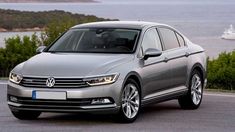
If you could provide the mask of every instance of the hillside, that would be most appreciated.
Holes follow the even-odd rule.
[[[31,30],[31,29],[35,30],[39,30],[43,28],[49,23],[53,21],[57,21],[58,22],[68,19],[68,20],[72,20],[76,23],[78,24],[86,22],[101,21],[110,20],[112,19],[106,19],[97,17],[93,15],[75,14],[72,13],[59,10],[48,11],[36,12],[28,11],[24,11],[10,10],[0,9],[0,17],[1,15],[0,24],[0,31],[14,31]]]
[[[0,3],[49,3],[64,2],[97,2],[94,0],[0,0]]]

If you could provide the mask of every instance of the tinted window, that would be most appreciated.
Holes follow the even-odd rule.
[[[178,39],[179,43],[181,47],[184,46],[185,46],[185,42],[182,36],[180,35],[176,32],[176,35]]]
[[[162,50],[160,39],[156,29],[151,29],[147,31],[144,36],[142,45],[144,53],[146,50],[146,49],[150,48],[154,48],[160,50]]]
[[[139,34],[139,30],[123,29],[119,29],[103,28],[105,29],[99,28],[91,28],[87,29],[72,29],[67,32],[51,46],[48,50],[50,52],[80,52],[85,53],[83,52],[94,53],[130,53],[134,51],[135,44]]]
[[[166,50],[175,48],[179,47],[179,44],[174,31],[171,30],[166,28],[159,28],[159,30],[161,34],[165,47]]]

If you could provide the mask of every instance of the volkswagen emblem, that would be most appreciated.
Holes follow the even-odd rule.
[[[49,87],[53,87],[55,84],[55,79],[53,77],[49,77],[46,82],[46,86]]]

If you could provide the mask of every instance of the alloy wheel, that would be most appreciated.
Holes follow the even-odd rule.
[[[195,105],[198,105],[200,102],[202,98],[202,84],[201,79],[198,74],[194,74],[192,78],[191,87],[191,94],[192,100]]]
[[[139,92],[136,86],[132,84],[127,84],[124,89],[122,95],[122,107],[123,113],[124,113],[126,117],[130,119],[135,117],[137,114],[139,110],[140,105],[140,101]]]

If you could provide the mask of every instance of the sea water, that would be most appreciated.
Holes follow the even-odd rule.
[[[150,21],[169,24],[179,30],[195,43],[196,43],[202,46],[210,57],[217,57],[220,52],[227,51],[231,51],[235,49],[235,41],[227,40],[222,40],[220,37],[224,30],[231,24],[235,25],[235,0],[168,0],[100,0],[99,3],[36,3],[21,4],[17,3],[0,3],[0,8],[6,9],[10,9],[30,11],[62,10],[68,11],[74,13],[86,14],[95,15],[99,17],[112,18],[114,19],[125,20]],[[3,46],[4,44],[2,40],[2,33],[0,33],[0,46]],[[9,37],[15,34],[11,33],[8,35],[5,34],[5,37]]]

